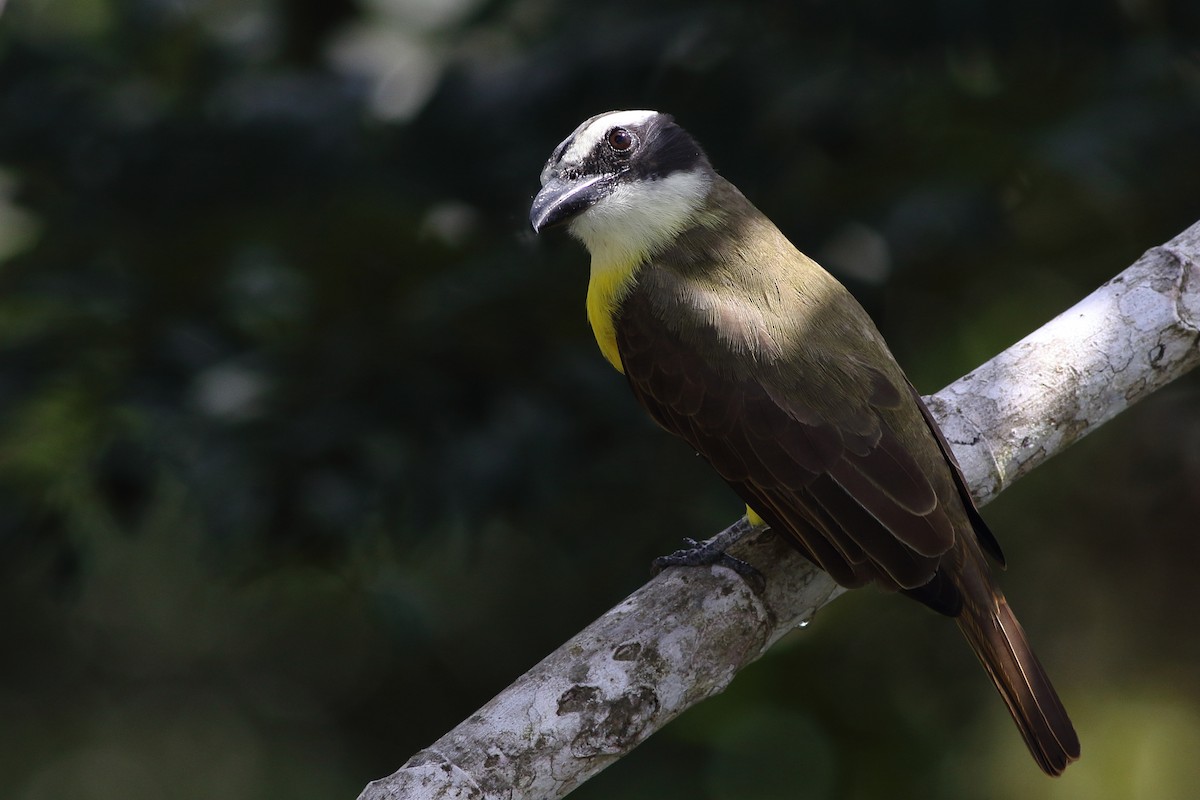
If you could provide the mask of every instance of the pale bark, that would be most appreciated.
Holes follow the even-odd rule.
[[[722,690],[739,670],[762,655],[777,639],[801,625],[842,590],[774,535],[754,533],[731,552],[755,565],[765,576],[765,589],[759,594],[737,574],[725,568],[674,568],[660,574],[542,661],[460,725],[411,759],[393,775],[368,784],[359,800],[458,798],[559,798],[620,757],[688,707]],[[927,400],[952,445],[976,497],[985,503],[1027,472],[1133,403],[1200,364],[1200,226],[1199,222],[1166,244],[1150,250],[1136,263],[1057,318]]]

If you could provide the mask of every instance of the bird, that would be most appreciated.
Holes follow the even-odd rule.
[[[625,376],[635,398],[661,427],[683,440],[710,464],[746,505],[749,522],[769,526],[843,587],[877,586],[899,592],[954,620],[1002,697],[1038,767],[1055,776],[1080,756],[1079,740],[1067,712],[992,574],[987,557],[1004,566],[1004,555],[975,505],[950,446],[866,311],[840,282],[797,248],[737,188],[714,169],[700,144],[668,114],[651,110],[611,111],[588,118],[554,149],[540,175],[541,187],[531,203],[530,222],[535,233],[563,226],[592,256],[585,310],[602,356]]]

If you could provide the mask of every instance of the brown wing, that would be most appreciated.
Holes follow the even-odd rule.
[[[965,477],[951,447],[920,394],[912,384],[906,382],[909,393],[919,408],[927,425],[933,434],[944,457],[951,466],[956,487],[978,540],[984,550],[1003,568],[1007,566],[1005,557],[998,541],[982,517],[966,483]]]
[[[792,536],[801,551],[844,586],[857,586],[872,580],[890,588],[917,589],[933,582],[942,555],[954,545],[954,526],[928,479],[880,414],[908,400],[880,374],[875,376],[866,407],[841,409],[833,421],[780,386],[765,367],[738,375],[717,369],[695,346],[688,346],[654,315],[642,293],[636,291],[626,299],[617,328],[617,340],[625,373],[637,398],[661,426],[684,439],[706,458],[747,504],[776,529]]]

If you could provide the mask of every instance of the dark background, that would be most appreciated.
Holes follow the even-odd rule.
[[[651,557],[732,521],[739,504],[684,446],[654,429],[596,350],[583,316],[587,254],[561,233],[535,241],[525,218],[544,158],[585,116],[618,107],[669,110],[707,146],[714,164],[863,300],[921,391],[931,392],[1007,346],[1200,217],[1200,5],[1182,2],[812,2],[765,4],[444,0],[55,0],[11,0],[0,17],[0,797],[11,798],[348,798],[431,742],[646,578]],[[917,606],[867,589],[840,600],[740,676],[725,694],[688,713],[574,795],[581,798],[1186,798],[1200,782],[1200,583],[1200,381],[1181,381],[1045,466],[985,510],[1013,565],[1003,581],[1077,723],[1085,758],[1057,782],[1042,777],[954,627]]]

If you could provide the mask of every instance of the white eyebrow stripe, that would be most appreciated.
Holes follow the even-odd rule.
[[[610,128],[618,126],[625,126],[641,124],[658,115],[658,112],[651,110],[627,110],[611,112],[601,115],[576,135],[573,143],[560,159],[560,163],[579,163],[588,155]]]

